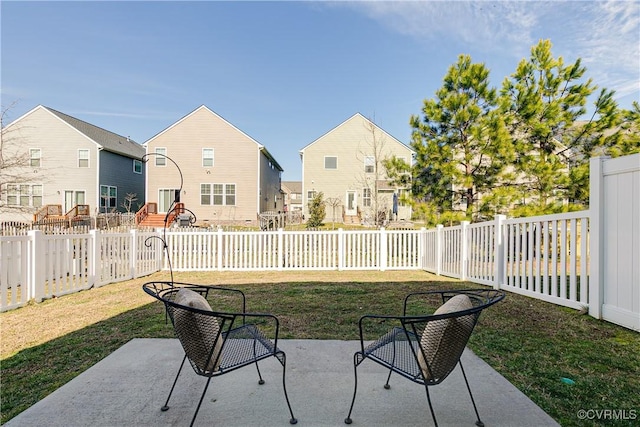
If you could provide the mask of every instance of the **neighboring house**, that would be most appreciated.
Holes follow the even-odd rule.
[[[73,211],[77,205],[87,206],[90,214],[125,210],[127,195],[134,195],[138,199],[130,205],[133,212],[144,203],[144,167],[142,159],[145,152],[143,147],[132,140],[47,107],[39,105],[10,124],[3,131],[3,160],[6,168],[8,157],[19,160],[19,165],[12,166],[13,171],[3,169],[1,185],[2,221],[31,221],[37,211],[48,205],[60,205],[63,214]]]
[[[412,165],[414,151],[409,147],[390,135],[358,112],[341,124],[300,150],[302,165],[303,209],[307,219],[309,203],[318,192],[322,192],[326,202],[325,221],[335,220],[350,223],[376,224],[376,211],[381,223],[391,220],[411,220],[411,207],[403,202],[403,195],[408,189],[393,186],[388,179],[383,163],[387,158],[396,157]],[[397,213],[394,212],[394,199],[396,199]]]
[[[303,208],[302,187],[302,181],[282,181],[281,188],[284,194],[284,210],[287,212],[301,212]]]
[[[148,156],[146,190],[146,201],[157,203],[159,213],[166,213],[173,200],[183,203],[184,207],[195,214],[197,225],[235,224],[258,224],[258,215],[265,211],[283,211],[283,202],[280,190],[282,168],[264,146],[203,105],[144,143]],[[180,168],[184,180],[182,191],[179,193],[180,179],[177,169],[169,159],[173,160]],[[167,155],[168,159],[152,153]]]

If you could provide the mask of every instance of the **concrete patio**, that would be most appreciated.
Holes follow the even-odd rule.
[[[188,426],[207,379],[197,376],[189,366],[179,380],[166,413],[161,410],[184,352],[176,339],[134,339],[56,391],[6,423],[5,427],[36,426],[109,426]],[[354,379],[352,357],[359,347],[358,341],[280,340],[279,347],[287,353],[287,387],[294,412],[300,426],[343,426],[353,392]],[[212,380],[196,422],[197,426],[289,426],[289,416],[282,389],[282,367],[274,358],[259,363],[267,384],[258,385],[255,368],[247,367]],[[354,426],[380,427],[433,425],[423,387],[398,376],[392,377],[390,391],[383,388],[387,372],[384,368],[366,360],[358,369],[359,388],[352,417]],[[482,419],[487,426],[559,426],[556,422],[498,373],[467,349],[462,358]],[[456,369],[444,383],[431,389],[434,408],[441,426],[474,426],[475,416],[460,370]]]

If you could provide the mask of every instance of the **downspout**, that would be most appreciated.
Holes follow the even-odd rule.
[[[103,152],[103,148],[102,146],[98,146],[97,152],[96,169],[96,176],[97,190],[96,188],[97,202],[96,206],[97,208],[97,213],[101,213],[101,197],[100,188],[101,184],[100,179],[100,174],[101,154],[102,150]]]

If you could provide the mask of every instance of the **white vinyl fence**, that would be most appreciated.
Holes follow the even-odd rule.
[[[155,232],[104,233],[93,231],[87,234],[45,235],[39,231],[32,231],[26,236],[0,237],[0,312],[22,306],[26,303],[148,274],[163,269],[180,271],[327,270],[396,270],[419,269],[513,292],[576,309],[588,309],[589,314],[640,331],[640,154],[615,159],[597,158],[591,161],[591,195],[589,211],[513,219],[498,215],[493,221],[424,230],[403,230],[265,231],[251,232],[166,230]],[[166,238],[167,254],[163,252],[160,237]]]
[[[47,235],[38,230],[28,232],[27,236],[0,237],[0,312],[23,306],[32,300],[38,302],[42,300],[145,275],[159,270],[161,257],[161,245],[158,239],[147,239],[154,234],[134,232],[117,234],[108,234],[93,230],[86,234],[73,234]]]

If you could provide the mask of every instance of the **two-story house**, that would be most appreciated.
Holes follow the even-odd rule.
[[[63,214],[71,211],[78,205],[87,207],[90,214],[118,211],[124,211],[128,200],[137,199],[130,208],[134,211],[144,203],[144,166],[142,160],[145,152],[143,147],[130,139],[50,108],[39,105],[2,129],[3,145],[2,150],[3,162],[1,198],[2,221],[32,221],[36,212],[47,206],[60,206]]]
[[[335,220],[347,223],[381,224],[391,220],[411,220],[411,207],[403,201],[403,195],[408,189],[394,186],[388,178],[384,165],[384,161],[393,157],[401,159],[411,166],[414,153],[412,149],[395,138],[358,112],[344,122],[300,150],[302,165],[303,202],[305,217],[309,214],[308,205],[318,192],[322,192],[325,200],[326,212],[325,220]]]
[[[282,168],[265,147],[208,108],[202,105],[144,143],[147,153],[146,200],[157,204],[158,213],[166,213],[174,201],[181,203],[194,214],[198,225],[240,224],[257,225],[259,213],[270,211],[282,211],[284,206],[280,186]],[[181,175],[183,181],[181,190]]]

